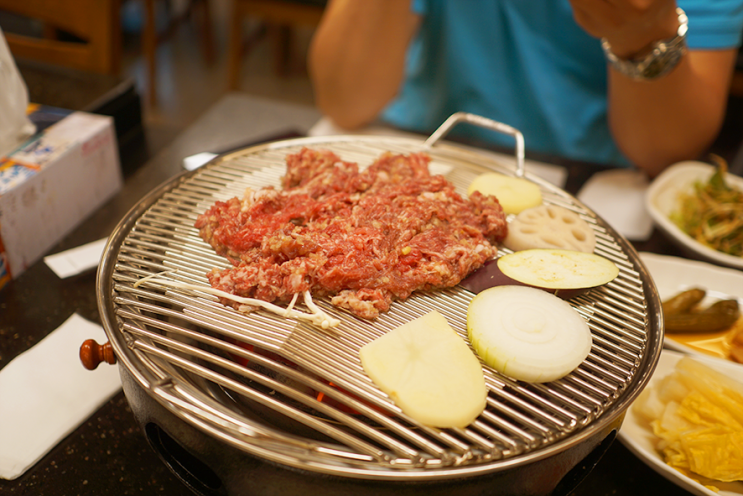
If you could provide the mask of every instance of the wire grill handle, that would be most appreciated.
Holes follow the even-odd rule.
[[[516,177],[524,177],[524,139],[522,133],[518,130],[506,124],[484,117],[474,114],[463,112],[458,112],[453,114],[425,141],[424,146],[429,147],[434,146],[437,142],[445,137],[454,126],[462,122],[471,124],[505,134],[515,137],[516,142],[515,147],[515,153],[517,165]]]

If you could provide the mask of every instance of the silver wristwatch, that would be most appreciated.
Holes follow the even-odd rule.
[[[611,50],[611,46],[605,38],[601,38],[601,44],[606,58],[611,65],[622,74],[636,80],[650,80],[658,78],[670,72],[678,63],[687,49],[685,40],[688,27],[688,18],[682,8],[676,8],[680,25],[674,37],[655,42],[650,53],[642,58],[627,60],[618,58]]]

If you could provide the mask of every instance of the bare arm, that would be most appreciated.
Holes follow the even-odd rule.
[[[736,54],[733,49],[721,51],[699,51],[689,52],[672,73],[656,82],[644,83],[634,82],[611,69],[609,87],[609,121],[615,140],[626,155],[641,168],[645,169],[650,176],[655,176],[667,166],[679,161],[693,159],[709,147],[718,134],[724,118],[729,85]]]
[[[411,12],[409,0],[332,0],[327,7],[325,13],[312,41],[308,58],[310,76],[314,88],[316,103],[319,109],[341,127],[354,128],[372,121],[397,92],[403,78],[406,50],[418,26],[419,18]]]
[[[609,123],[614,139],[627,157],[651,176],[655,176],[673,162],[695,158],[711,144],[719,132],[725,114],[727,97],[736,54],[734,49],[714,51],[689,51],[671,73],[656,80],[648,81],[635,81],[610,68],[608,93]],[[644,55],[654,41],[672,37],[679,24],[675,9],[675,0],[571,0],[577,22],[591,35],[607,38],[618,57],[629,58]]]

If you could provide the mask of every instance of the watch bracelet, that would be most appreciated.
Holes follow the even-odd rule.
[[[676,67],[687,50],[685,39],[688,28],[688,18],[683,10],[677,7],[676,9],[680,24],[674,37],[657,41],[653,45],[651,52],[640,59],[621,59],[614,54],[609,43],[605,38],[601,38],[601,45],[607,61],[620,73],[635,80],[651,80],[656,79],[668,73]]]

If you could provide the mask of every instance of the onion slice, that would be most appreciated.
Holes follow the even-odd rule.
[[[523,286],[499,286],[482,291],[472,299],[468,308],[467,327],[471,343],[476,352],[485,363],[497,371],[518,380],[529,382],[549,382],[566,376],[580,365],[590,352],[592,344],[591,332],[585,320],[565,301],[554,295],[535,288]]]

